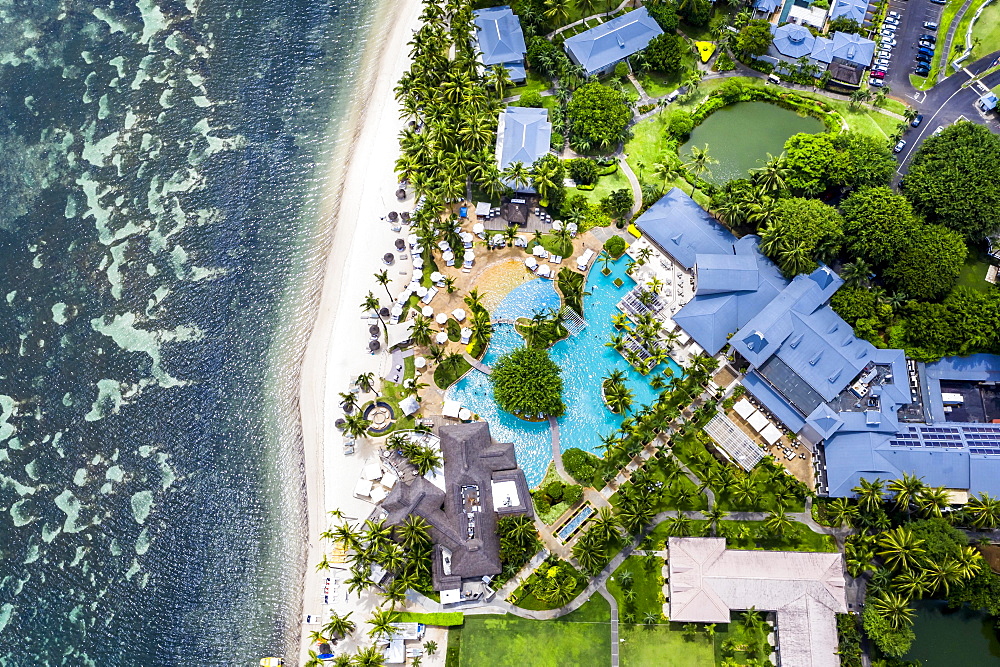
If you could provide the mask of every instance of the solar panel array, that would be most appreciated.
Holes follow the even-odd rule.
[[[968,448],[970,454],[1000,456],[1000,425],[963,424],[955,426],[930,425],[910,426],[908,430],[896,434],[889,444],[895,447],[921,447],[959,449]]]

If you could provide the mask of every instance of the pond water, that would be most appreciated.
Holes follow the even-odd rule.
[[[916,639],[905,659],[922,661],[923,667],[949,667],[955,665],[974,665],[978,667],[1000,667],[1000,644],[991,619],[985,614],[964,609],[954,610],[949,609],[946,602],[937,600],[926,600],[915,603],[916,613],[914,625]]]
[[[560,443],[562,451],[574,447],[596,453],[602,437],[621,426],[622,418],[608,410],[601,395],[601,380],[612,368],[626,372],[627,384],[634,394],[634,409],[654,402],[658,392],[651,387],[647,379],[635,372],[619,353],[605,345],[612,333],[611,315],[618,313],[617,303],[636,283],[625,271],[626,260],[622,259],[609,265],[611,273],[605,277],[598,268],[590,272],[585,286],[584,311],[587,327],[580,333],[558,342],[549,350],[551,358],[561,367],[564,386],[563,397],[567,412],[559,419]],[[547,422],[528,422],[502,410],[494,402],[489,377],[473,370],[448,390],[447,397],[478,414],[489,423],[492,435],[497,441],[514,443],[518,462],[532,487],[540,482],[551,459],[551,433]],[[560,299],[550,280],[534,279],[513,289],[491,312],[493,319],[515,319],[560,306]],[[510,324],[497,324],[482,363],[491,367],[500,356],[525,344],[522,338]],[[679,375],[680,367],[671,360],[668,366]],[[652,371],[649,377],[664,370],[661,365]],[[614,279],[621,279],[622,287],[615,287]]]
[[[733,179],[745,177],[749,170],[763,165],[769,153],[776,156],[780,154],[787,139],[797,133],[819,133],[825,130],[824,122],[809,116],[800,116],[796,112],[765,102],[742,102],[722,109],[714,113],[692,131],[690,139],[680,149],[681,159],[686,162],[690,159],[690,147],[695,146],[702,149],[707,143],[709,155],[719,163],[710,165],[711,174],[703,174],[706,180],[721,185]]]

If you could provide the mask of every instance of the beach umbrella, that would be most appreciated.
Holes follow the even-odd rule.
[[[371,325],[369,328],[369,332],[371,336],[376,337],[378,336],[380,331],[380,327],[377,325]]]
[[[397,238],[394,243],[395,247],[398,251],[403,251],[406,247],[406,242],[401,238]]]
[[[409,234],[406,239],[407,243],[412,247],[415,247],[417,244],[418,238],[416,234]]]
[[[436,322],[441,325],[443,325],[447,322],[448,318],[447,314],[442,312],[436,315]]]
[[[469,409],[462,407],[459,412],[459,419],[462,421],[467,421],[471,419],[472,415],[471,411]]]
[[[471,232],[462,232],[460,237],[464,243],[469,243],[473,242],[474,236]]]
[[[379,341],[377,340],[371,340],[369,343],[369,349],[373,352],[375,352],[379,350],[381,346]]]
[[[568,231],[572,233],[576,233],[578,229],[578,227],[576,223],[570,222],[567,226]]]
[[[431,306],[427,305],[422,308],[422,315],[427,318],[430,318],[434,316],[434,311]],[[424,288],[424,289],[426,293],[426,288]]]
[[[438,247],[442,252],[450,250],[450,244],[446,241],[443,240],[438,243]]]
[[[396,197],[400,200],[405,199],[406,195],[406,190],[402,188],[398,188],[396,192]]]
[[[423,298],[428,292],[428,288],[420,284],[415,291],[418,297]]]
[[[407,223],[409,223],[411,217],[409,212],[403,211],[400,215],[402,222]],[[404,197],[405,195],[405,190],[404,192]]]
[[[391,310],[391,315],[394,317],[400,317],[403,311],[402,306],[398,304],[394,304]]]
[[[542,277],[549,277],[551,271],[549,265],[546,264],[539,266],[538,275]]]
[[[389,220],[393,222],[397,221],[399,217],[399,214],[395,211],[389,211],[388,216]]]
[[[390,312],[388,308],[387,307],[384,307],[380,308],[379,313],[384,319],[384,317],[388,317],[390,316]]]
[[[483,233],[485,232],[485,228],[483,224],[481,223],[475,223],[473,226],[473,232],[478,235]]]
[[[383,257],[383,262],[388,265],[392,265],[395,259],[394,255],[391,253],[386,253]]]
[[[431,273],[430,278],[431,281],[436,283],[442,280],[444,276],[440,272],[436,271],[435,271]]]
[[[533,257],[527,257],[524,261],[527,268],[534,270],[538,264],[537,260]]]
[[[422,369],[426,367],[427,363],[425,357],[415,357],[414,362],[414,366],[418,369]]]
[[[346,420],[342,418],[339,418],[335,420],[335,426],[338,430],[342,430],[346,424]]]
[[[450,251],[447,251],[442,254],[442,259],[446,262],[455,260],[454,259],[454,253],[449,250]]]
[[[422,269],[424,265],[424,259],[415,253],[413,256],[413,265],[414,269]]]
[[[436,344],[443,344],[447,343],[448,339],[448,334],[445,332],[439,332],[436,336]]]
[[[552,228],[557,231],[562,229],[562,222],[558,220],[557,220],[552,223]]]
[[[452,314],[455,319],[460,322],[466,318],[466,313],[463,308],[459,308],[454,310]]]
[[[536,245],[533,249],[532,254],[536,257],[544,257],[547,253],[545,249],[540,245]]]

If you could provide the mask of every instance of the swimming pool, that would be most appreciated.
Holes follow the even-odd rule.
[[[593,514],[593,509],[590,505],[586,505],[560,529],[557,534],[559,540],[564,544],[581,525]]]
[[[588,325],[581,333],[558,342],[550,349],[550,356],[563,370],[565,414],[558,420],[561,450],[575,447],[597,454],[601,436],[617,430],[623,418],[607,409],[601,396],[601,379],[614,368],[626,373],[626,383],[633,392],[635,406],[651,404],[657,396],[645,377],[635,372],[619,353],[605,345],[612,333],[611,316],[619,312],[615,304],[637,283],[625,272],[626,260],[622,259],[609,265],[611,274],[605,277],[597,267],[590,272],[585,286],[584,313]],[[492,397],[492,388],[486,374],[472,372],[447,391],[447,398],[458,401],[488,421],[494,439],[514,443],[518,462],[524,471],[529,485],[534,486],[541,482],[551,457],[551,434],[547,423],[527,422],[499,409]],[[535,279],[513,289],[491,313],[494,319],[514,319],[521,316],[529,317],[537,311],[560,307],[560,298],[551,281]],[[482,362],[489,367],[502,355],[524,344],[511,325],[496,325],[490,344]],[[671,360],[669,364],[675,373],[680,373],[680,368]],[[614,286],[615,279],[621,279],[621,287]]]

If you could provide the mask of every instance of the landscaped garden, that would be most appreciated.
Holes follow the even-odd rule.
[[[629,556],[607,581],[607,589],[615,598],[619,606],[620,621],[624,623],[665,623],[662,609],[664,602],[662,591],[664,579],[660,571],[666,561],[656,556]]]

